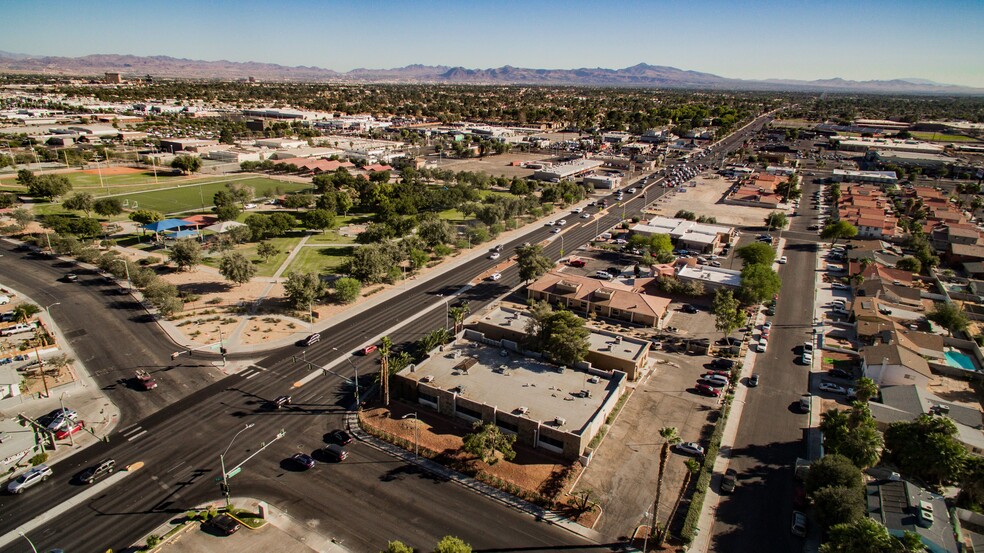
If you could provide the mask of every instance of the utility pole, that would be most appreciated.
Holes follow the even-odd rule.
[[[234,467],[226,471],[224,461],[224,457],[227,452],[238,435],[254,426],[254,424],[247,424],[244,428],[239,431],[233,438],[226,450],[220,456],[220,464],[222,471],[222,475],[216,478],[220,483],[220,487],[225,495],[227,509],[231,504],[231,490],[228,483],[229,479],[239,473],[245,464],[272,444],[286,435],[286,431],[283,428],[270,443],[263,442],[258,450]]]

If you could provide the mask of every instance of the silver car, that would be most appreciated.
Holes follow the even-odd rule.
[[[53,474],[52,470],[47,466],[43,464],[30,469],[9,483],[7,489],[9,493],[16,494],[23,493],[26,489],[46,480]]]

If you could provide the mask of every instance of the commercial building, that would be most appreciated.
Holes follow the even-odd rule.
[[[211,140],[188,138],[173,138],[169,139],[160,139],[160,150],[173,153],[182,152],[199,152],[203,150],[219,144],[217,140]]]
[[[682,282],[698,282],[703,285],[705,292],[711,292],[721,289],[735,289],[741,286],[741,272],[739,271],[706,265],[687,265],[679,265],[676,276]]]
[[[658,234],[668,234],[675,245],[685,249],[706,253],[712,253],[716,251],[724,244],[730,243],[736,232],[733,227],[703,223],[676,218],[657,216],[644,223],[633,225],[630,230],[634,233],[650,236]]]
[[[897,175],[895,171],[863,171],[834,169],[831,178],[831,182],[846,182],[865,183],[885,185],[895,185],[898,181]]]
[[[596,316],[620,320],[645,326],[659,328],[671,302],[668,298],[649,293],[653,279],[638,279],[631,285],[616,280],[606,281],[579,275],[550,271],[526,287],[529,299],[546,301],[552,305],[561,304],[576,313],[586,316],[591,312]]]
[[[891,164],[900,166],[911,167],[936,168],[955,163],[954,159],[940,153],[928,152],[930,153],[918,152],[896,151],[882,149],[878,149],[869,153],[867,157],[871,160],[881,164]]]
[[[556,164],[551,167],[535,171],[533,177],[535,179],[545,181],[557,181],[574,178],[592,171],[602,166],[603,162],[598,160],[581,158],[570,161]]]
[[[285,138],[270,138],[268,139],[260,139],[255,141],[254,144],[256,147],[273,149],[289,149],[302,148],[308,146],[308,142],[305,140],[300,140]]]
[[[841,136],[833,136],[828,139],[831,144],[841,150],[848,151],[858,151],[865,152],[871,150],[877,150],[897,152],[908,152],[928,154],[941,154],[945,149],[941,146],[917,140],[907,140],[884,138],[876,138]]]
[[[495,424],[504,433],[516,436],[519,443],[558,454],[569,460],[580,459],[590,442],[603,426],[606,418],[614,409],[625,387],[626,374],[618,371],[607,373],[594,369],[571,369],[554,365],[524,353],[518,343],[507,340],[491,340],[472,330],[466,330],[463,339],[441,348],[418,365],[413,365],[394,375],[391,384],[394,395],[446,416],[471,423],[478,422]]]
[[[605,174],[601,175],[597,174],[592,174],[584,176],[583,182],[592,186],[597,189],[607,189],[611,190],[621,186],[622,177],[612,174]]]

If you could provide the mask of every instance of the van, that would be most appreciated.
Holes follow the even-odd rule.
[[[21,333],[29,332],[34,330],[37,324],[33,323],[20,323],[4,329],[0,332],[0,336],[9,336]]]
[[[597,278],[604,280],[610,280],[614,277],[611,274],[605,271],[596,271],[595,276]]]
[[[341,446],[337,444],[329,444],[322,449],[324,456],[329,460],[335,462],[340,462],[346,459],[349,453]]]

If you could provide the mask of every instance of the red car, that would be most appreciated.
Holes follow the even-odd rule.
[[[368,355],[374,352],[378,349],[378,345],[372,344],[367,346],[362,349],[362,354],[364,355]]]
[[[569,260],[568,264],[573,267],[584,267],[587,263],[583,260],[579,259]]]
[[[726,378],[730,378],[731,374],[730,371],[718,370],[710,370],[705,373],[702,376],[716,375],[725,377]]]
[[[78,432],[84,428],[84,421],[77,421],[66,426],[55,432],[55,439],[59,440],[64,439]]]
[[[697,383],[695,388],[699,394],[711,397],[719,397],[721,394],[721,390],[712,387],[705,384]]]

